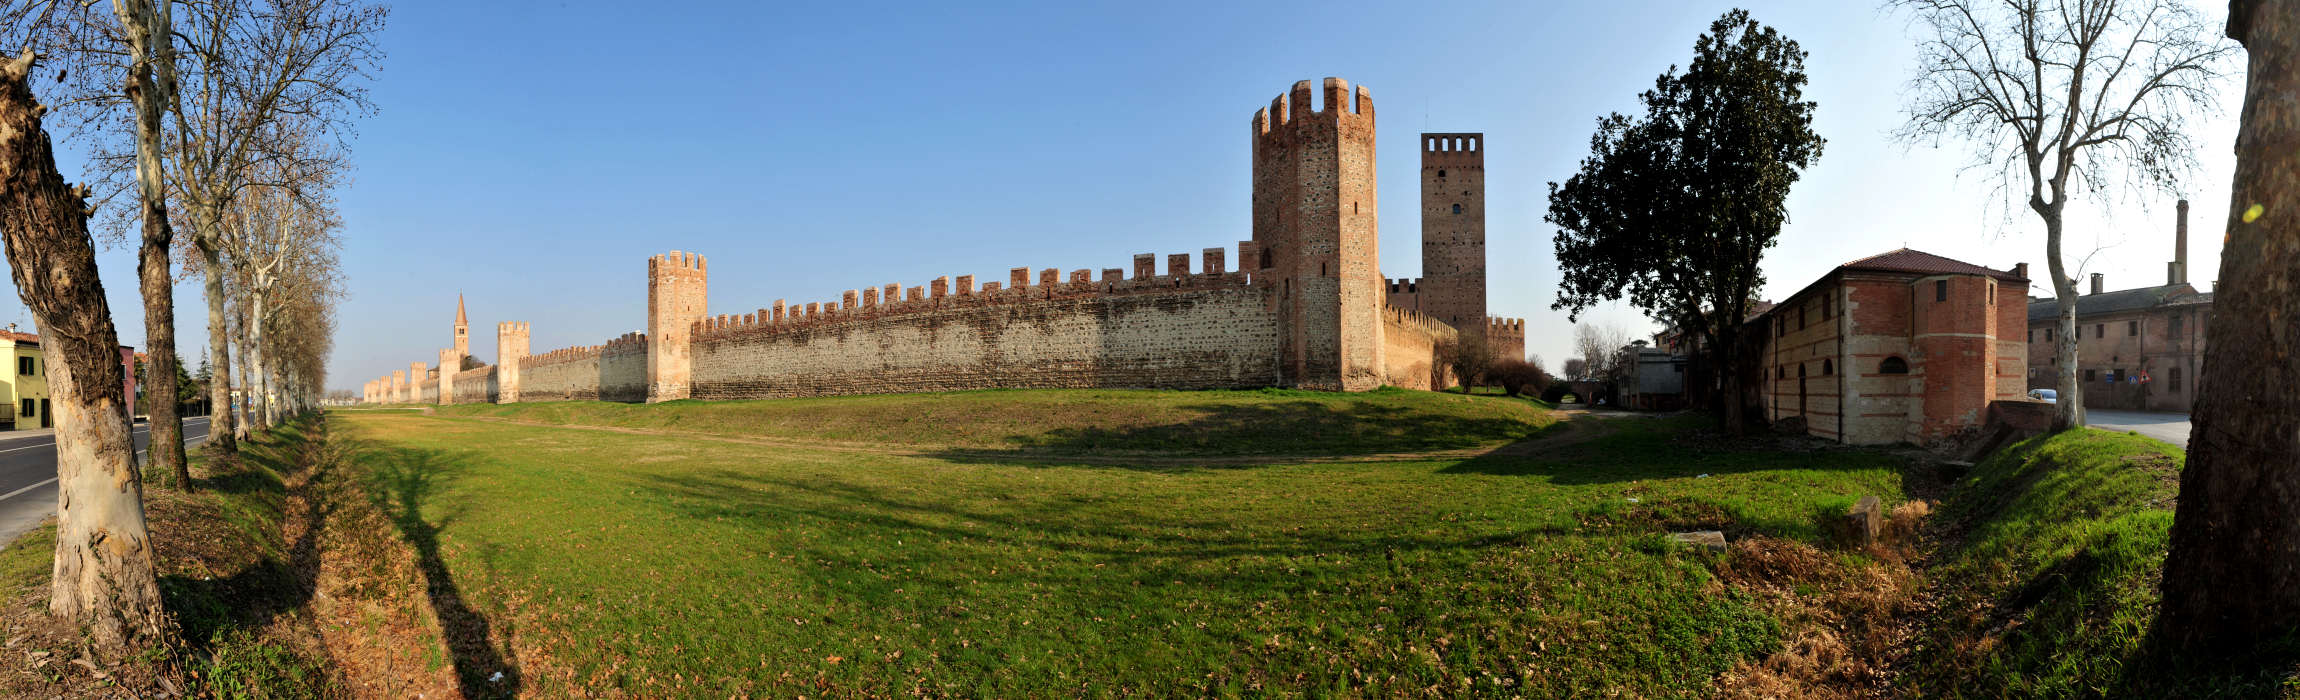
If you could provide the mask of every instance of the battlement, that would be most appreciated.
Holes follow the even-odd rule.
[[[1487,317],[1487,329],[1490,338],[1499,335],[1513,335],[1521,338],[1525,331],[1523,318]]]
[[[1394,326],[1402,326],[1418,330],[1434,338],[1453,338],[1458,336],[1458,330],[1435,318],[1410,310],[1392,307],[1384,307],[1381,312],[1385,323]]]
[[[707,262],[702,255],[674,250],[665,255],[652,256],[649,261],[649,273],[680,271],[707,272]]]
[[[598,358],[605,346],[601,345],[590,345],[565,348],[527,356],[522,364],[527,367],[535,367],[587,360],[592,360]]]
[[[627,352],[644,352],[648,345],[648,334],[640,332],[630,332],[609,341],[600,347],[602,354],[621,354]]]
[[[1180,290],[1248,287],[1258,283],[1253,270],[1227,270],[1228,251],[1221,247],[1200,250],[1198,272],[1191,271],[1190,254],[1169,254],[1166,275],[1155,274],[1155,254],[1135,255],[1134,276],[1128,277],[1119,268],[1104,268],[1098,280],[1091,269],[1074,269],[1065,274],[1060,268],[1010,268],[1006,283],[986,282],[976,289],[973,275],[938,277],[930,283],[931,294],[920,294],[921,287],[911,287],[908,298],[897,298],[898,284],[885,285],[885,295],[847,293],[847,304],[786,305],[782,299],[752,313],[711,315],[693,322],[688,330],[696,341],[735,335],[792,332],[821,325],[891,315],[1101,296],[1119,296]],[[1241,243],[1240,259],[1250,255],[1251,244]]]
[[[1273,99],[1270,106],[1255,113],[1252,123],[1255,133],[1265,135],[1287,127],[1315,123],[1333,124],[1348,120],[1372,119],[1374,111],[1370,93],[1363,85],[1356,87],[1353,101],[1349,83],[1334,76],[1323,80],[1322,91],[1323,109],[1312,104],[1313,89],[1311,81],[1305,80],[1296,82],[1289,92]]]
[[[1461,133],[1421,133],[1423,153],[1428,154],[1449,153],[1482,154],[1484,134],[1480,133],[1465,132]]]
[[[1422,278],[1396,278],[1387,281],[1387,291],[1392,294],[1409,294],[1418,293],[1419,286]]]
[[[498,334],[505,335],[519,333],[526,333],[530,332],[530,324],[525,322],[515,322],[507,321],[498,323]]]

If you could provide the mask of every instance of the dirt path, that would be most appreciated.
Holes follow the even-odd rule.
[[[821,441],[764,437],[743,437],[697,432],[625,427],[551,423],[491,417],[431,417],[442,420],[462,420],[538,427],[705,440],[728,443],[896,457],[998,461],[1056,465],[1139,466],[1184,468],[1261,465],[1451,461],[1490,456],[1537,457],[1614,432],[1608,421],[1626,418],[1583,411],[1558,411],[1559,422],[1535,437],[1505,444],[1459,449],[1338,455],[1270,454],[1181,456],[1139,451],[1113,451],[1094,453],[1071,453],[932,447],[887,443]]]

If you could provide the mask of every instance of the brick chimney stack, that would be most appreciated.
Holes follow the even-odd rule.
[[[2023,279],[2028,279],[2028,264],[2024,262],[2016,263],[2012,270],[2014,275]]]
[[[2189,202],[2185,199],[2180,199],[2177,204],[2176,243],[2174,259],[2168,266],[2168,285],[2186,284],[2188,280],[2187,272],[2188,222]]]
[[[2096,295],[2101,294],[2104,290],[2104,279],[2105,275],[2102,273],[2092,273],[2090,276],[2090,295]]]

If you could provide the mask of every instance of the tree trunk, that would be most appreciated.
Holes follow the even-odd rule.
[[[2300,243],[2300,0],[2235,0],[2228,32],[2249,52],[2248,84],[2238,136],[2237,165],[2227,230],[2190,441],[2162,584],[2159,636],[2168,647],[2202,655],[2245,650],[2300,629],[2300,469],[2300,343]]]
[[[229,332],[225,307],[224,269],[219,252],[211,242],[215,234],[202,231],[199,248],[202,259],[207,307],[211,361],[209,387],[211,417],[208,442],[224,455],[237,454],[235,410],[232,392]]]
[[[2047,262],[2054,289],[2060,330],[2055,343],[2057,397],[2051,431],[2058,432],[2084,426],[2086,422],[2081,384],[2078,380],[2078,333],[2076,321],[2077,288],[2074,280],[2068,275],[2062,258],[2063,218],[2060,208],[2040,205],[2033,206],[2044,221],[2047,231]],[[2066,197],[2055,194],[2061,202]]]
[[[173,283],[170,256],[173,232],[169,219],[161,157],[162,120],[168,100],[154,79],[152,64],[138,62],[130,70],[126,92],[136,106],[137,187],[142,206],[142,239],[139,254],[140,290],[145,309],[147,356],[147,387],[151,462],[170,474],[176,488],[189,490],[191,484],[183,448],[182,421],[178,405],[177,356],[175,349]],[[115,9],[136,55],[166,61],[165,52],[152,50],[155,37],[165,46],[166,30],[150,26],[161,21],[148,2],[115,3]]]
[[[115,330],[97,272],[83,197],[63,182],[39,117],[46,108],[37,104],[26,83],[34,58],[30,51],[0,67],[0,233],[19,293],[40,329],[54,417],[58,494],[58,525],[49,605],[51,612],[79,624],[101,650],[119,650],[129,643],[160,638],[163,621],[125,405],[124,374]]]

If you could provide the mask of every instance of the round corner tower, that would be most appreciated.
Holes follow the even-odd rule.
[[[1361,85],[1353,94],[1345,80],[1327,77],[1322,85],[1323,109],[1315,108],[1311,82],[1301,81],[1252,117],[1253,235],[1280,322],[1280,374],[1286,385],[1331,390],[1368,390],[1383,384],[1383,351],[1381,311],[1387,286],[1378,269],[1378,235],[1375,174],[1375,114],[1369,92]]]
[[[707,303],[707,268],[704,256],[672,250],[668,255],[651,257],[648,264],[647,403],[689,398],[692,367],[691,344],[691,326],[703,319]]]

